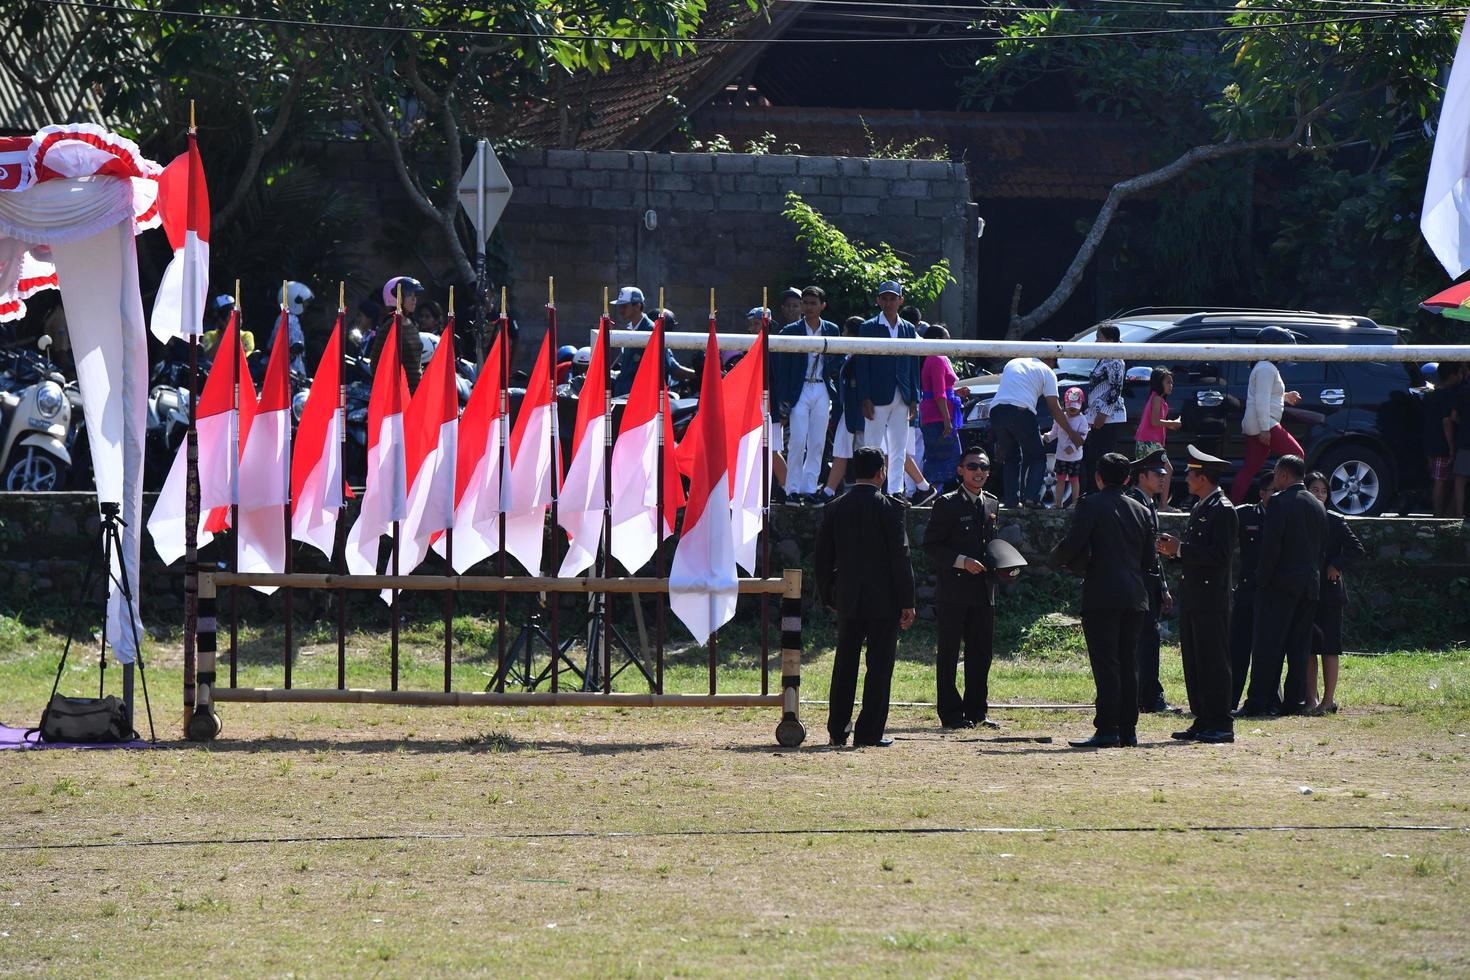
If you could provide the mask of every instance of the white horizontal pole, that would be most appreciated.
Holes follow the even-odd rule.
[[[1393,362],[1470,361],[1470,345],[1299,345],[1124,343],[898,339],[837,337],[831,338],[771,336],[770,348],[773,353],[812,353],[1006,358],[1023,357],[1099,359],[1120,358],[1126,360],[1195,362],[1202,361],[1324,361]],[[678,350],[704,350],[707,343],[707,333],[668,333],[665,346]],[[652,334],[642,331],[614,330],[610,339],[614,347],[645,348]],[[756,335],[719,333],[717,339],[720,350],[744,350],[752,347]]]

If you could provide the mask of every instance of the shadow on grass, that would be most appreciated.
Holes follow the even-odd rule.
[[[643,752],[655,752],[687,747],[688,743],[661,741],[635,742],[580,742],[561,739],[525,741],[500,733],[489,733],[485,735],[437,740],[376,738],[372,739],[288,738],[267,738],[251,741],[225,739],[209,743],[175,743],[178,747],[203,749],[213,753],[255,754],[314,752],[337,752],[367,755],[496,755],[526,752],[588,756],[599,756]]]

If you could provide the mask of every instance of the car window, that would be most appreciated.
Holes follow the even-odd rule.
[[[1282,362],[1277,365],[1284,384],[1289,389],[1298,384],[1316,384],[1325,383],[1327,376],[1327,362]]]
[[[1096,359],[1062,358],[1058,360],[1057,376],[1078,379],[1089,379],[1092,369],[1097,363]],[[1120,343],[1144,343],[1150,341],[1157,332],[1157,325],[1121,322],[1117,324],[1120,332]],[[1096,327],[1092,327],[1071,338],[1072,342],[1093,342],[1096,338]]]
[[[1174,376],[1176,385],[1184,384],[1197,385],[1223,383],[1224,362],[1171,359],[1143,362],[1147,366],[1162,366],[1168,368]],[[1159,343],[1170,344],[1215,344],[1228,342],[1228,336],[1220,331],[1185,331],[1157,338]]]

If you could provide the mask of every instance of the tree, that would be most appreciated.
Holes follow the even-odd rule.
[[[783,214],[797,226],[796,240],[806,249],[808,277],[823,286],[832,309],[853,310],[870,308],[880,283],[890,280],[903,283],[905,300],[923,309],[932,305],[946,286],[955,282],[947,259],[942,259],[920,275],[915,275],[911,267],[889,244],[881,242],[875,247],[852,241],[823,215],[804,202],[796,192],[788,192]]]
[[[969,90],[970,103],[989,106],[1048,76],[1074,79],[1077,100],[1087,108],[1144,121],[1169,160],[1112,187],[1071,263],[1051,295],[1022,316],[1017,292],[1006,336],[1024,336],[1051,317],[1073,293],[1123,203],[1215,162],[1271,154],[1320,160],[1342,143],[1357,140],[1384,151],[1395,135],[1432,118],[1439,101],[1438,75],[1453,57],[1464,8],[1439,0],[1424,5],[1442,11],[1345,11],[1339,4],[1308,0],[1287,7],[1276,0],[1239,0],[1191,31],[1180,31],[1181,16],[1124,8],[1115,13],[1093,14],[1055,8],[1041,12],[1011,0],[1017,16],[1000,29],[1000,39],[978,59]]]
[[[474,280],[472,232],[461,216],[456,189],[464,168],[469,133],[503,131],[519,106],[547,87],[563,90],[574,76],[585,79],[609,68],[616,59],[677,54],[688,50],[706,12],[706,0],[514,0],[492,10],[467,8],[452,2],[413,3],[402,0],[373,0],[352,4],[354,22],[380,24],[391,30],[352,32],[342,38],[343,107],[382,148],[415,210],[436,229],[462,281]],[[764,0],[743,0],[757,10]]]

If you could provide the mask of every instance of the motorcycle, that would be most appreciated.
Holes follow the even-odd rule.
[[[45,355],[52,342],[47,334],[38,341],[41,357],[29,352],[6,352],[6,365],[0,372],[0,486],[9,491],[47,491],[65,488],[72,457],[66,443],[70,429],[72,408],[64,387],[65,380]]]

